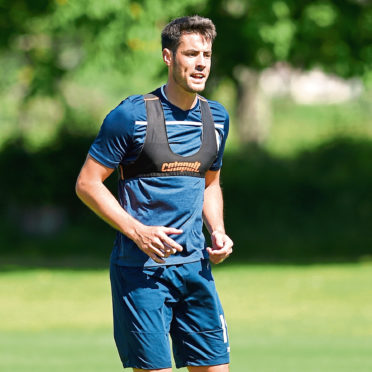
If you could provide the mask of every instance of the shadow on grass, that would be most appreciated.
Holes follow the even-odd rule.
[[[67,256],[47,258],[45,257],[34,257],[14,256],[9,255],[5,256],[0,256],[0,273],[40,270],[40,269],[53,270],[82,271],[109,270],[109,258],[105,258],[84,256]],[[324,265],[367,263],[372,265],[372,254],[371,256],[336,258],[318,258],[290,260],[285,260],[249,259],[238,259],[231,257],[222,264],[212,266],[213,271],[222,270],[227,267],[244,266],[271,266],[301,266]]]

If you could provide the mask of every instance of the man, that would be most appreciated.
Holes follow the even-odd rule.
[[[219,103],[207,100],[197,94],[204,90],[211,66],[212,43],[216,35],[215,26],[209,19],[194,16],[175,19],[165,27],[162,33],[163,59],[168,68],[167,84],[148,95],[129,96],[105,118],[99,134],[90,149],[77,181],[76,190],[82,201],[98,215],[118,231],[111,257],[110,275],[112,288],[115,340],[124,367],[131,367],[135,371],[171,371],[171,356],[168,335],[172,338],[173,355],[178,368],[186,366],[192,372],[225,372],[229,370],[229,346],[225,319],[210,270],[209,260],[218,265],[231,254],[233,242],[225,233],[223,218],[223,200],[219,181],[222,156],[227,135],[229,121],[227,112]],[[116,168],[120,169],[119,203],[102,183]],[[211,235],[212,247],[206,247],[202,231],[203,219]]]

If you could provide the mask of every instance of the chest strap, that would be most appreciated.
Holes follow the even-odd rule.
[[[217,145],[215,129],[213,117],[208,102],[204,97],[198,96],[201,114],[202,128],[202,136],[200,148],[197,152],[189,156],[182,156],[175,153],[171,150],[168,140],[166,125],[163,109],[160,99],[160,88],[152,93],[144,95],[147,117],[147,126],[144,144],[140,153],[135,161],[122,167],[121,172],[122,178],[127,179],[138,177],[188,176],[199,177],[205,177],[205,173],[213,163],[217,155]]]

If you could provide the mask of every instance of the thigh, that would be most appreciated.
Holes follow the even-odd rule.
[[[150,269],[126,267],[122,267],[112,264],[110,270],[110,274],[112,293],[114,325],[114,336],[120,357],[124,366],[140,369],[164,369],[172,367],[168,334],[172,315],[170,307],[166,306],[167,292],[166,288],[159,282],[158,278],[161,273],[158,269]]]
[[[208,260],[203,260],[197,263],[184,265],[187,269],[185,284],[186,292],[183,301],[175,306],[171,330],[172,341],[175,361],[177,367],[188,366],[211,366],[229,364],[229,354],[230,350],[226,324],[223,310],[218,296]]]
[[[229,365],[227,364],[223,364],[225,365],[206,366],[198,367],[193,366],[189,366],[188,369],[189,372],[229,372]]]
[[[134,367],[133,372],[172,372],[172,368],[162,369],[148,370],[150,369],[139,369],[135,368]]]

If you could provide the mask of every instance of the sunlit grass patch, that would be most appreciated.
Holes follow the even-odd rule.
[[[235,372],[299,372],[343,372],[372,370],[372,302],[370,294],[372,283],[372,265],[368,263],[353,264],[307,265],[227,265],[214,267],[214,274],[224,307],[229,329],[232,361],[231,370]],[[122,370],[112,336],[111,303],[108,270],[69,270],[40,268],[31,270],[4,271],[0,273],[0,371],[5,372],[44,372],[57,371],[81,372]]]
[[[372,138],[372,121],[371,98],[367,94],[357,99],[340,104],[326,105],[319,104],[305,105],[297,104],[288,99],[281,99],[273,100],[271,105],[272,113],[272,123],[268,137],[264,144],[264,148],[275,155],[284,156],[293,156],[304,150],[309,150],[323,143],[338,137],[355,138]]]

